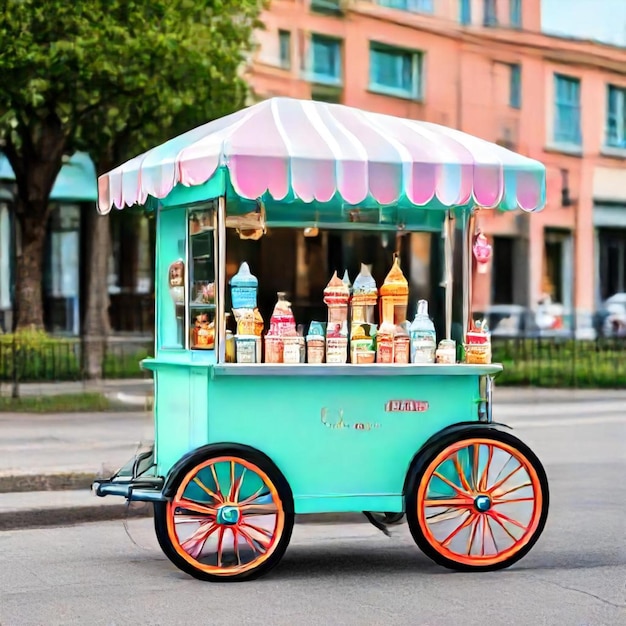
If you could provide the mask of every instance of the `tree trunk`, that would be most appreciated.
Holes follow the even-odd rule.
[[[87,264],[88,270],[87,293],[87,304],[84,327],[84,371],[89,379],[100,380],[103,374],[103,362],[106,351],[107,339],[110,333],[109,302],[108,286],[107,282],[110,245],[110,233],[109,216],[98,215],[94,209],[87,215],[89,250]]]
[[[33,328],[40,329],[44,328],[43,307],[43,291],[42,287],[43,269],[43,256],[46,236],[47,210],[28,210],[19,215],[19,223],[21,234],[19,251],[16,261],[16,283],[15,288],[16,326],[17,330]]]

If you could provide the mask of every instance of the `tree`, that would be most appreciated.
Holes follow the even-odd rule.
[[[0,141],[16,176],[17,195],[15,208],[21,247],[16,269],[16,301],[17,327],[43,327],[42,280],[44,242],[49,212],[49,195],[65,155],[82,148],[90,152],[100,174],[123,159],[180,132],[241,107],[247,91],[241,73],[261,8],[261,0],[83,0],[74,3],[63,0],[0,0]],[[91,333],[102,333],[108,322],[99,315],[106,307],[106,264],[107,218],[92,219],[91,271],[86,328]]]

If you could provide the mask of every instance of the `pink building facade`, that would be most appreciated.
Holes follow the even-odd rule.
[[[451,126],[506,146],[546,163],[548,178],[548,203],[543,213],[531,216],[479,211],[479,226],[493,242],[495,256],[487,272],[475,275],[474,309],[485,310],[490,306],[515,304],[534,309],[546,296],[563,307],[565,324],[585,324],[604,298],[626,290],[626,49],[591,42],[551,37],[541,33],[539,0],[274,0],[264,16],[266,28],[258,33],[258,47],[248,78],[258,99],[279,95],[324,100]]]

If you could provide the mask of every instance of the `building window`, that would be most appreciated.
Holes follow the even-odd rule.
[[[316,12],[323,13],[337,13],[341,12],[342,6],[341,0],[311,0],[310,5],[311,10]]]
[[[484,0],[484,8],[483,25],[489,27],[498,25],[497,13],[496,0]]]
[[[328,84],[340,84],[342,77],[341,43],[340,40],[319,35],[312,35],[312,65],[313,81]]]
[[[578,79],[556,74],[555,77],[555,105],[554,138],[555,142],[577,145],[581,145],[580,110],[580,80]]]
[[[611,147],[626,148],[626,88],[609,85],[608,89],[606,145]]]
[[[463,25],[467,25],[471,24],[471,0],[460,0],[460,23]]]
[[[370,77],[369,86],[370,90],[400,97],[421,98],[422,57],[420,53],[373,43],[370,46]]]
[[[510,20],[509,18],[511,28],[522,29],[522,4],[521,0],[510,0]]]
[[[378,0],[378,4],[385,7],[414,12],[425,13],[434,13],[434,0]]]
[[[518,64],[512,64],[510,67],[510,84],[509,103],[510,107],[517,109],[521,109],[521,66]]]
[[[342,104],[342,90],[343,89],[331,86],[317,85],[312,88],[311,93],[311,99],[316,101],[334,104]]]
[[[280,66],[285,69],[289,69],[291,66],[291,32],[289,31],[279,30],[279,46],[280,62]]]

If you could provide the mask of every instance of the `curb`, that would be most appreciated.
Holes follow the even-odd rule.
[[[129,507],[127,503],[111,505],[100,505],[65,507],[46,509],[35,509],[31,508],[4,512],[0,513],[0,531],[33,529],[57,526],[68,526],[92,522],[98,522],[150,517],[152,516],[152,506],[143,506],[135,507],[134,503]]]
[[[0,476],[0,494],[7,493],[21,493],[39,491],[89,490],[94,480],[98,478],[97,473],[90,473],[83,472],[79,473],[65,473],[45,475],[40,474],[30,475],[18,475]]]
[[[105,505],[101,503],[93,505],[42,509],[29,508],[0,512],[0,531],[36,529],[50,527],[69,526],[87,523],[111,521],[122,521],[126,519],[139,519],[153,517],[153,507],[148,503],[130,503],[123,501],[123,503]],[[327,514],[312,514],[296,515],[295,523],[301,525],[313,524],[318,525],[355,524],[369,523],[362,513],[331,513]]]

